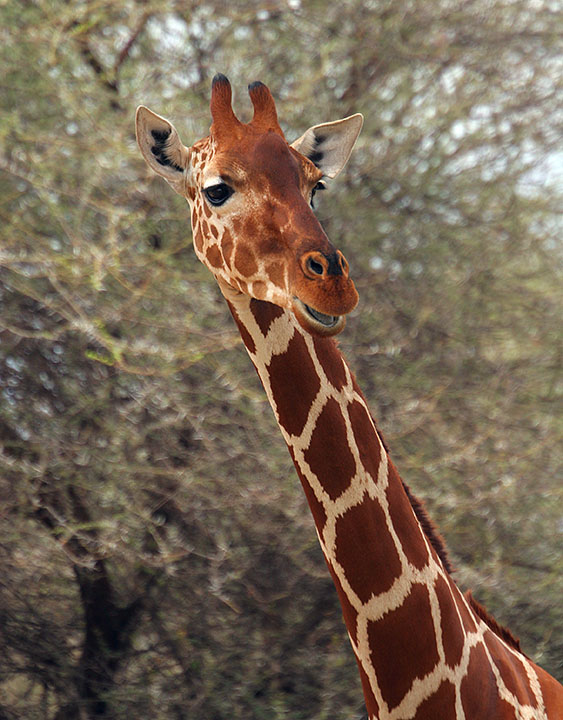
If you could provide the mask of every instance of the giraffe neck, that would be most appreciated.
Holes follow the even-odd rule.
[[[538,679],[530,663],[494,635],[457,588],[417,518],[403,484],[388,455],[357,384],[333,340],[313,337],[301,329],[292,314],[276,306],[222,288],[244,343],[263,384],[303,486],[314,519],[321,547],[338,593],[347,629],[359,668],[369,718],[424,718],[519,717],[513,709],[522,702],[536,709],[521,717],[545,718]],[[511,686],[513,671],[499,669],[493,660],[506,655],[528,679],[529,689],[515,694]],[[470,708],[475,681],[480,688],[477,703],[483,703],[483,693],[495,693],[495,700],[508,710],[502,715],[500,704]],[[501,687],[507,699],[496,698]]]

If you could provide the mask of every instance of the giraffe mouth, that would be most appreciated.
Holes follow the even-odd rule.
[[[307,313],[317,321],[327,328],[331,328],[335,326],[338,322],[340,320],[340,316],[328,315],[320,312],[305,304],[304,303],[304,307]]]
[[[325,314],[308,305],[298,298],[294,296],[294,310],[301,325],[314,334],[323,335],[333,335],[339,333],[343,328],[345,324],[345,317],[340,315]]]

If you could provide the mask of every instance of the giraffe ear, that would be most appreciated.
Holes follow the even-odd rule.
[[[188,148],[183,145],[175,128],[169,121],[143,106],[138,106],[136,114],[136,132],[137,142],[143,156],[147,163],[157,174],[161,176],[180,194],[184,194],[186,175],[190,169],[190,153]]]
[[[323,123],[310,128],[290,146],[310,159],[328,178],[333,178],[342,170],[348,159],[363,125],[363,116],[359,113],[334,122]]]

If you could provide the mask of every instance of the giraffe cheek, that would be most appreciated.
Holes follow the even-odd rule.
[[[271,283],[278,287],[278,288],[286,290],[286,279],[283,263],[273,262],[268,265],[266,269],[266,273]]]
[[[198,257],[202,262],[205,262],[204,255],[203,256],[204,240],[203,235],[200,228],[199,224],[194,226],[194,230],[193,237],[195,250]]]
[[[245,245],[241,245],[237,247],[234,264],[236,269],[244,278],[249,278],[257,273],[258,266],[252,250]]]
[[[267,291],[268,291],[266,283],[261,281],[256,281],[251,284],[251,292],[249,293],[251,297],[257,300],[263,300],[267,299]]]
[[[221,246],[222,253],[227,267],[231,268],[231,264],[232,256],[234,248],[234,242],[231,233],[227,227],[223,233],[222,237]]]
[[[207,249],[206,256],[206,264],[212,268],[210,269],[218,269],[223,267],[223,259],[220,251],[217,245],[212,245]]]

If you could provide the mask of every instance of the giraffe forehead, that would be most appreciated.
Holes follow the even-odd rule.
[[[240,138],[237,143],[222,147],[215,144],[212,153],[207,145],[197,148],[197,158],[194,169],[199,172],[201,184],[208,186],[218,179],[236,186],[254,186],[261,190],[267,188],[270,193],[276,194],[289,188],[313,184],[321,178],[322,172],[311,162],[288,145],[286,141],[275,132],[249,133],[247,137]]]
[[[252,153],[251,162],[254,169],[270,179],[274,187],[283,187],[290,184],[315,183],[322,177],[322,172],[309,160],[292,148],[285,140],[275,133],[271,132],[263,135],[256,143]]]
[[[300,168],[297,160],[292,154],[287,143],[278,135],[274,133],[268,133],[258,138],[253,148],[251,159],[251,163],[255,171],[259,172],[271,178],[277,178],[280,182],[298,181]]]

